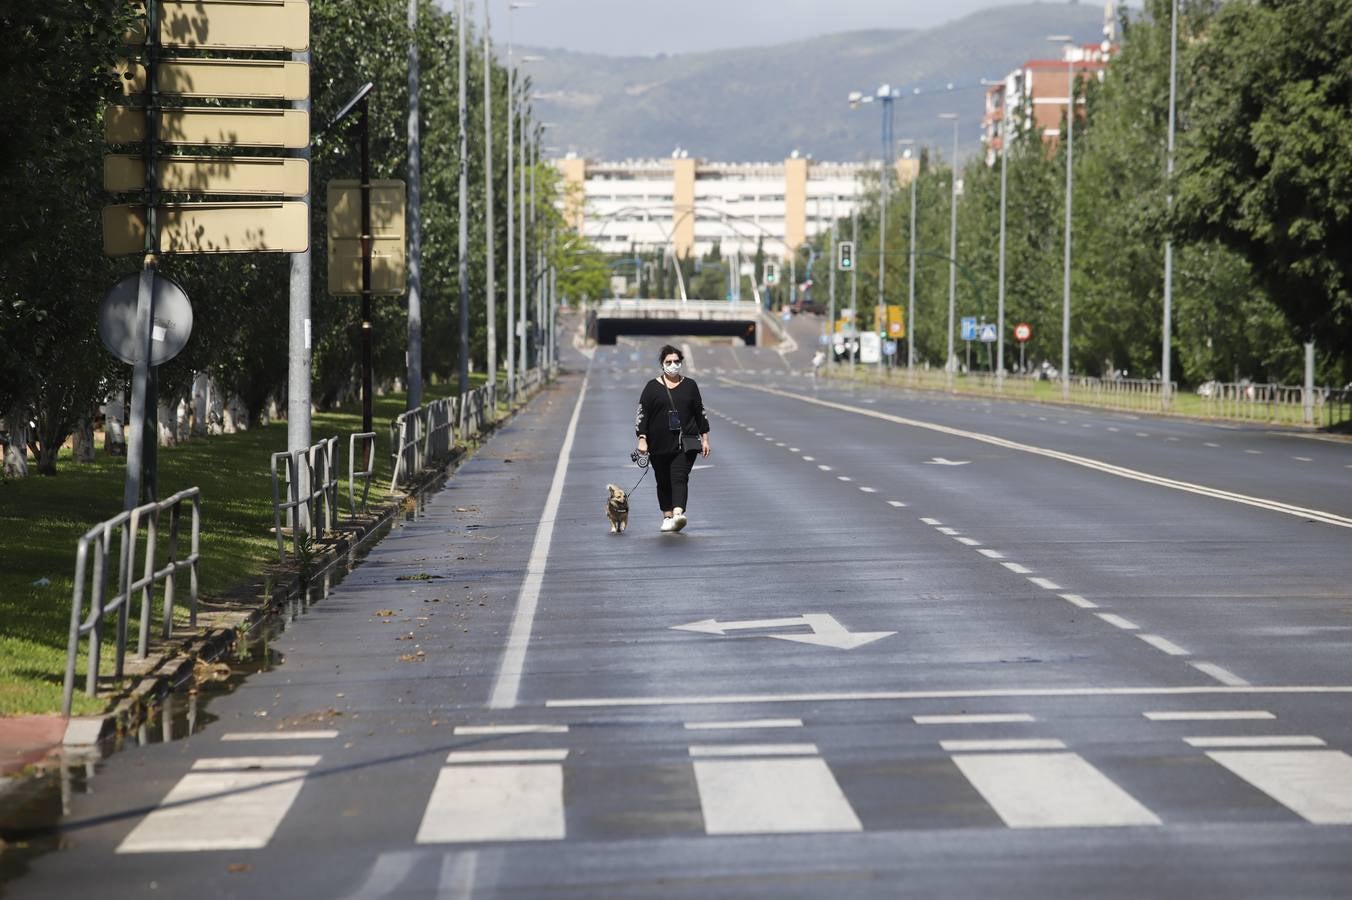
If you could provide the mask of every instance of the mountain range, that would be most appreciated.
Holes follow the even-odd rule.
[[[881,106],[874,104],[852,109],[846,99],[850,91],[872,92],[885,82],[902,92],[895,105],[895,135],[938,148],[951,148],[952,124],[937,117],[943,112],[958,112],[961,156],[979,149],[984,102],[982,79],[999,79],[1031,58],[1060,58],[1061,48],[1048,43],[1048,34],[1069,34],[1079,43],[1095,43],[1103,39],[1104,10],[1096,4],[1046,2],[994,7],[933,28],[844,32],[787,44],[691,54],[644,56],[601,55],[546,48],[519,48],[518,52],[542,57],[529,65],[537,120],[551,124],[545,139],[551,157],[570,152],[589,158],[613,160],[670,156],[677,148],[704,159],[724,161],[781,160],[795,150],[819,160],[850,161],[879,157]]]

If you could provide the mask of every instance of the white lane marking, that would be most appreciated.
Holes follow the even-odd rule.
[[[1111,475],[1197,495],[1267,510],[1345,528],[1352,528],[1352,518],[1272,500],[1237,493],[1156,475],[1064,452],[1008,440],[989,435],[922,421],[744,382],[728,380],[730,384],[811,404],[958,437],[1061,461]]]
[[[211,771],[191,772],[183,776],[168,793],[157,808],[144,818],[117,848],[116,853],[191,852],[218,850],[258,849],[266,847],[300,792],[304,781],[304,769],[261,771]]]
[[[1262,451],[1251,449],[1247,449],[1243,452],[1250,455],[1262,455]]]
[[[471,850],[463,853],[448,853],[443,856],[436,896],[441,900],[473,900],[477,883],[477,872],[479,860],[479,852]],[[381,884],[380,892],[376,895],[383,900],[387,900],[390,885],[399,883],[396,879]]]
[[[786,446],[784,442],[778,442],[774,445],[777,447],[782,448]]]
[[[1322,739],[1313,735],[1269,735],[1251,736],[1221,736],[1187,737],[1183,739],[1189,746],[1197,748],[1257,748],[1289,746],[1294,747],[1324,747],[1327,743]]]
[[[557,734],[568,733],[569,729],[568,725],[518,724],[516,725],[492,725],[474,726],[464,725],[455,727],[453,733],[457,735],[505,735],[528,734]]]
[[[869,487],[862,486],[858,488],[862,492],[870,494],[876,493],[876,489]]]
[[[916,715],[912,717],[915,723],[921,725],[983,724],[1020,723],[1031,723],[1036,721],[1032,715],[1026,714],[942,714],[940,715]]]
[[[800,718],[761,718],[756,719],[716,721],[685,722],[684,727],[688,730],[752,729],[801,727],[803,723]]]
[[[1008,826],[1014,828],[1060,827],[1090,827],[1160,825],[1159,818],[1076,753],[1055,753],[958,755],[953,758],[956,765]]]
[[[794,453],[798,453],[800,452],[799,448],[795,447],[792,447],[788,448],[790,452]]]
[[[1055,739],[980,739],[978,740],[944,740],[939,743],[943,750],[949,752],[972,752],[1062,750],[1066,747],[1062,741]]]
[[[1203,710],[1199,711],[1159,711],[1143,713],[1144,717],[1152,721],[1222,721],[1245,720],[1272,720],[1276,718],[1274,714],[1268,711],[1258,710]]]
[[[820,758],[761,760],[698,760],[693,763],[706,830],[709,835],[726,834],[829,832],[859,832],[862,826],[831,771]]]
[[[968,547],[980,547],[980,541],[968,537],[960,536],[956,536],[954,539]]]
[[[1121,616],[1111,613],[1096,613],[1098,617],[1107,623],[1122,630],[1136,630],[1140,627],[1135,623]]]
[[[320,761],[321,757],[316,755],[292,755],[290,756],[250,756],[203,758],[195,760],[191,768],[195,771],[253,770],[266,769],[293,769],[313,767]]]
[[[570,752],[566,749],[552,749],[511,749],[476,751],[453,751],[448,754],[445,764],[519,763],[534,762],[560,762],[566,759]]]
[[[1338,750],[1289,750],[1285,751],[1213,751],[1206,755],[1298,815],[1315,824],[1352,824],[1352,757]]]
[[[764,436],[762,432],[756,431],[754,433],[755,436],[759,436],[763,437]]]
[[[1135,436],[1140,437],[1149,437],[1149,432],[1135,432]]]
[[[955,536],[961,533],[958,530],[950,527],[940,527],[936,529],[939,533],[949,536]]]
[[[570,457],[588,387],[589,373],[584,378],[559,453],[559,457],[527,564],[526,573],[519,594],[509,634],[490,699],[489,708],[496,709],[512,708],[517,704],[523,670],[541,590]]]
[[[220,739],[224,742],[281,741],[298,740],[320,740],[336,738],[339,734],[338,730],[311,730],[313,731],[273,732],[231,732],[223,734]]]
[[[837,480],[844,482],[850,482],[853,480],[851,477],[840,475],[842,476],[837,476]]]
[[[802,756],[814,756],[818,754],[818,747],[812,743],[767,743],[763,744],[733,744],[693,745],[688,748],[689,756],[695,758],[739,757]]]
[[[1115,433],[1120,431],[1120,428],[1111,426],[1106,429],[1110,432],[1111,432]]]
[[[1231,687],[1247,687],[1251,683],[1226,669],[1214,663],[1193,661],[1188,664],[1201,672],[1210,676],[1222,684]]]
[[[821,471],[828,472],[833,470],[831,466],[820,464],[816,467]]]
[[[919,520],[923,523],[932,526],[938,526],[942,525],[942,522],[936,519],[928,517],[923,517]]]
[[[1181,441],[1181,438],[1174,436],[1166,437],[1166,442],[1177,442]]]
[[[1146,643],[1167,654],[1173,656],[1184,656],[1191,655],[1189,651],[1175,643],[1161,636],[1152,634],[1138,634],[1137,637]]]
[[[1300,456],[1293,456],[1292,459],[1296,461],[1307,462],[1313,462],[1312,458]]]
[[[1061,593],[1060,597],[1078,607],[1086,609],[1095,609],[1099,607],[1096,604],[1077,594],[1069,593]]]
[[[891,506],[897,508],[904,508],[908,505],[904,502],[895,500],[888,500],[887,503]]]
[[[777,694],[688,695],[550,699],[545,702],[546,708],[602,708],[805,702],[839,702],[974,699],[989,698],[1144,696],[1257,695],[1333,695],[1352,694],[1352,685],[1246,685],[1071,688],[1026,688],[925,691],[796,692]]]
[[[518,765],[514,766],[455,766],[441,769],[425,810],[416,838],[417,844],[564,839],[566,831],[563,798],[563,767],[559,765]]]
[[[984,549],[977,551],[990,559],[1000,560],[1005,558],[1003,554],[997,551],[989,549]]]
[[[808,455],[803,455],[802,458],[804,461],[813,462],[815,461],[815,457]]]
[[[1016,574],[1026,575],[1031,574],[1031,570],[1017,563],[1011,562],[1005,562],[1001,564],[1010,571]]]
[[[1203,445],[1210,448],[1219,448],[1221,445],[1217,443],[1213,442],[1204,442]]]
[[[1031,583],[1041,588],[1052,591],[1060,591],[1061,587],[1048,579],[1034,576],[1026,579]]]

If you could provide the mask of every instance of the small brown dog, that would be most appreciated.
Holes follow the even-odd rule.
[[[613,484],[607,484],[608,497],[605,506],[606,514],[610,522],[610,533],[615,534],[623,533],[627,526],[629,514],[629,506],[627,494],[623,489]]]

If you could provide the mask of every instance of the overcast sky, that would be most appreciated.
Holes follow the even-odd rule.
[[[513,39],[520,44],[617,55],[642,55],[690,52],[795,41],[826,33],[873,28],[928,28],[984,8],[1029,0],[535,0],[535,6],[513,12]],[[506,11],[509,0],[491,0],[495,38],[506,39]],[[1102,7],[1104,0],[1083,0],[1084,4]],[[1042,0],[1050,4],[1064,5],[1068,0]],[[451,6],[455,0],[441,0],[443,6]],[[484,0],[471,0],[476,6]]]

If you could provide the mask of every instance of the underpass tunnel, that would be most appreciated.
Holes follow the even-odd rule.
[[[620,335],[687,337],[728,337],[741,338],[747,346],[756,346],[758,342],[758,323],[752,320],[708,321],[671,320],[646,318],[599,318],[595,320],[595,338],[598,345],[614,345]]]

